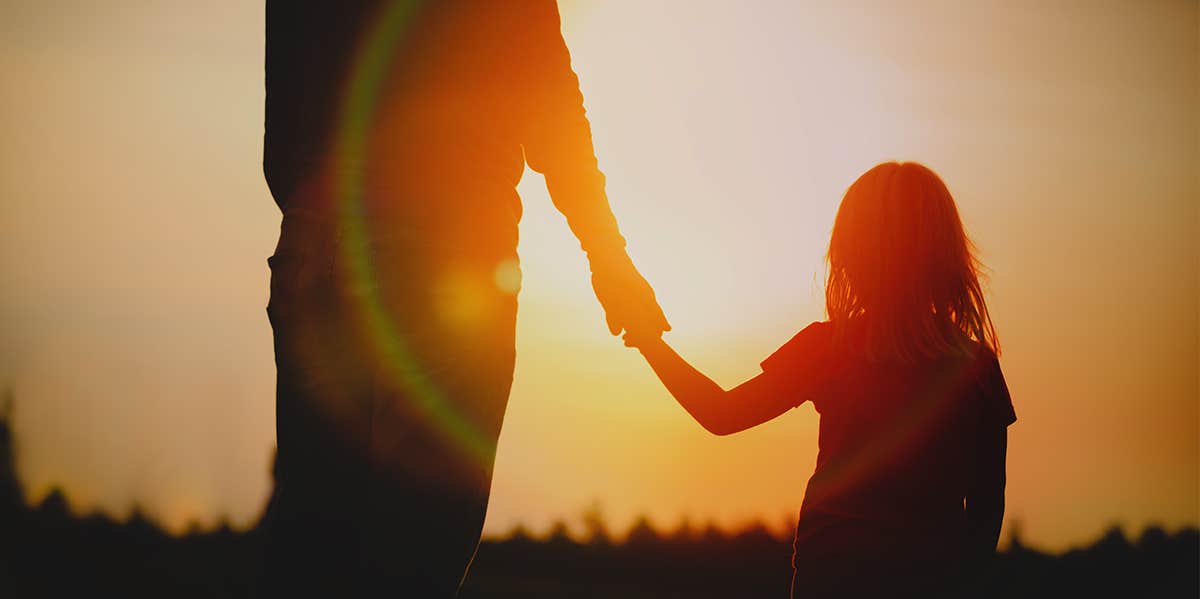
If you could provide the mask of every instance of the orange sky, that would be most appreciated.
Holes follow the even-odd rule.
[[[1090,540],[1110,523],[1183,525],[1200,522],[1200,292],[1200,22],[1196,2],[1099,3],[1079,1],[848,3],[820,7],[794,2],[667,1],[610,0],[564,4],[564,21],[613,204],[635,257],[675,326],[669,340],[726,386],[756,373],[758,361],[821,312],[821,258],[840,194],[859,173],[882,159],[919,159],[944,175],[993,274],[990,300],[1005,352],[1002,359],[1020,420],[1010,432],[1008,525],[1019,520],[1026,540],[1055,549]],[[121,514],[135,502],[177,529],[189,520],[251,522],[265,501],[273,428],[273,386],[265,259],[273,247],[279,219],[260,174],[262,103],[262,9],[254,2],[39,2],[6,2],[0,24],[0,281],[0,382],[15,389],[20,471],[35,499],[60,483],[83,512],[98,507]],[[775,524],[796,511],[815,460],[817,415],[807,406],[753,431],[725,439],[708,436],[673,403],[637,356],[608,336],[588,283],[586,263],[534,173],[519,185],[526,207],[516,382],[501,442],[487,531],[498,534],[523,521],[537,532],[598,502],[618,530],[642,512],[669,527],[683,516],[733,525],[761,516]]]

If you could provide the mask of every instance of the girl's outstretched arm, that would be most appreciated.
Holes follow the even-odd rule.
[[[715,435],[727,435],[753,427],[777,417],[798,404],[794,395],[770,377],[761,374],[727,391],[723,389],[704,374],[693,367],[659,337],[631,337],[626,335],[626,345],[638,349],[667,389],[682,407],[704,428]]]

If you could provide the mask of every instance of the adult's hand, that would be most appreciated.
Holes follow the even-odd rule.
[[[653,289],[637,270],[627,255],[621,252],[619,254],[599,257],[591,257],[592,269],[592,284],[598,300],[605,311],[607,324],[611,334],[618,335],[623,331],[635,331],[637,336],[659,335],[672,329],[656,299]]]

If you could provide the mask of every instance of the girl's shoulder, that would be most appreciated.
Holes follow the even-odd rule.
[[[781,369],[793,369],[800,365],[809,365],[814,362],[827,360],[832,344],[832,325],[827,321],[818,321],[808,325],[795,334],[786,342],[760,363],[764,372]]]
[[[815,399],[827,387],[841,363],[831,356],[832,329],[827,322],[814,322],[803,328],[760,363],[764,375],[776,384],[778,389],[795,394],[798,404],[808,399]]]
[[[999,362],[998,355],[990,348],[983,344],[978,344],[974,352],[970,370],[972,372],[977,396],[982,400],[982,409],[989,419],[1005,426],[1011,425],[1017,420],[1010,392]]]

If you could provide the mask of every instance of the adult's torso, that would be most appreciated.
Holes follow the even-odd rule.
[[[370,223],[387,223],[378,234],[413,237],[425,242],[515,248],[520,205],[515,189],[524,167],[520,138],[527,107],[523,105],[520,60],[514,55],[527,26],[502,3],[484,0],[391,1],[371,0],[267,0],[265,173],[272,192],[284,213],[295,210],[326,214],[363,214]],[[310,193],[315,185],[324,193]]]

